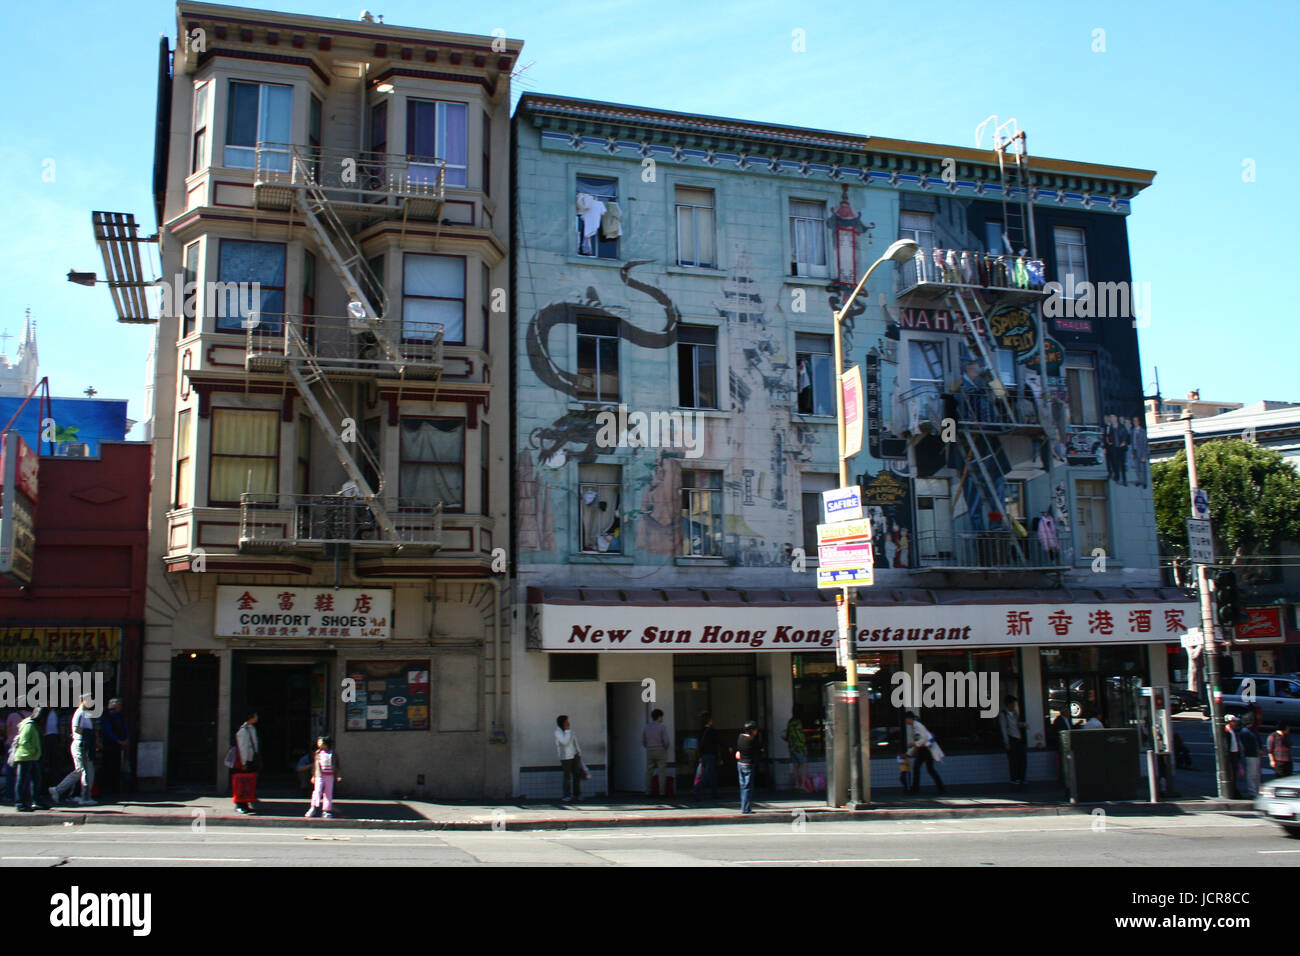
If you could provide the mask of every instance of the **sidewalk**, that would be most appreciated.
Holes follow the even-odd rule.
[[[802,810],[808,821],[883,820],[921,820],[1034,815],[1089,814],[1098,804],[1071,805],[1054,785],[1042,784],[1018,792],[1002,786],[951,787],[944,797],[925,792],[913,797],[896,788],[874,791],[870,808],[854,812],[826,806],[824,795],[758,792],[753,815],[740,815],[737,798],[715,802],[588,799],[578,805],[539,801],[492,804],[453,804],[411,800],[336,800],[334,820],[304,819],[307,797],[272,797],[258,801],[256,816],[237,815],[229,797],[178,792],[131,795],[119,802],[90,807],[62,806],[50,811],[19,813],[11,805],[0,806],[0,826],[48,826],[89,824],[200,825],[436,830],[556,830],[590,828],[704,825],[789,822]],[[1101,805],[1109,815],[1174,814],[1211,810],[1253,812],[1252,801],[1225,801],[1201,794],[1202,787],[1187,786],[1180,797],[1154,804],[1141,801]]]

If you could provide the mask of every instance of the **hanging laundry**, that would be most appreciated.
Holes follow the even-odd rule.
[[[605,211],[601,218],[600,225],[600,234],[603,239],[611,240],[621,237],[621,211],[618,203],[610,201],[606,206]]]
[[[960,267],[963,283],[970,285],[975,285],[977,278],[975,263],[975,258],[970,251],[961,252]]]
[[[1033,289],[1041,289],[1045,283],[1045,274],[1043,261],[1038,259],[1031,259],[1026,263],[1026,267],[1029,283],[1029,287]]]
[[[604,203],[588,193],[577,193],[575,207],[582,224],[582,254],[587,255],[593,254],[592,237],[596,235],[606,208]]]

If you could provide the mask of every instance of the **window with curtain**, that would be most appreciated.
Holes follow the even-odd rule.
[[[403,340],[408,341],[428,341],[435,337],[437,324],[443,326],[445,342],[459,344],[465,341],[466,260],[462,257],[412,253],[406,253],[404,257],[403,298]]]
[[[1085,234],[1082,228],[1054,227],[1054,235],[1058,282],[1068,287],[1067,276],[1072,276],[1075,286],[1088,281]],[[1083,294],[1081,288],[1077,294]]]
[[[192,119],[192,140],[191,173],[195,173],[206,166],[207,162],[206,152],[209,96],[211,84],[206,82],[196,86],[193,104]]]
[[[687,408],[718,409],[717,366],[717,328],[679,325],[677,333],[678,345],[679,405]]]
[[[832,416],[836,414],[833,386],[833,341],[830,336],[796,333],[797,411],[802,414]]]
[[[174,505],[177,509],[188,507],[192,501],[193,473],[191,461],[191,410],[185,409],[178,413],[175,445],[176,467],[176,484],[174,496]]]
[[[437,167],[431,161],[435,159],[444,160],[446,168],[445,185],[463,187],[467,185],[468,153],[467,105],[458,103],[412,99],[407,101],[407,150],[412,181],[432,183],[437,181]]]
[[[949,484],[947,479],[931,479],[916,479],[917,523],[915,548],[922,564],[950,558],[953,551],[953,525]]]
[[[679,265],[712,268],[716,262],[714,248],[714,191],[710,189],[681,186],[676,186],[675,192],[676,221]]]
[[[1093,557],[1092,552],[1098,548],[1104,549],[1108,558],[1114,558],[1110,544],[1107,502],[1107,485],[1105,480],[1088,480],[1080,479],[1075,482],[1076,496],[1075,506],[1076,536],[1079,560],[1087,560]]]
[[[600,227],[603,214],[599,207],[594,207],[585,215],[575,212],[578,254],[596,258],[619,259],[619,238],[605,238]],[[584,176],[576,176],[576,199],[585,194],[607,207],[618,202],[618,180]]]
[[[441,501],[445,511],[464,511],[465,444],[465,421],[461,419],[435,418],[402,418],[400,426],[399,496],[427,507]]]
[[[1091,426],[1100,425],[1100,419],[1096,381],[1095,361],[1091,352],[1066,352],[1065,370],[1069,408],[1069,421],[1070,425]]]
[[[722,498],[722,472],[716,471],[682,470],[682,554],[686,556],[721,556],[724,537]]]
[[[273,495],[278,492],[279,428],[280,416],[278,411],[214,408],[211,414],[211,454],[209,488],[209,504],[213,506],[238,504],[242,493]]]
[[[935,244],[932,214],[912,211],[899,211],[899,238],[912,239],[921,247],[922,254],[912,261],[900,264],[899,270],[899,280],[901,288],[909,288],[926,279],[924,263],[929,262],[928,258]]]
[[[623,553],[620,509],[621,495],[621,468],[615,465],[579,464],[579,551],[587,553]]]
[[[282,149],[264,150],[263,168],[286,173],[290,167],[288,145],[291,141],[292,86],[231,80],[228,92],[226,136],[224,159],[226,167],[253,168],[256,164],[256,148],[259,143],[282,146]]]
[[[828,275],[826,255],[826,224],[825,203],[792,199],[788,202],[793,260],[790,273],[795,276],[824,277]]]
[[[263,333],[279,333],[282,329],[284,305],[286,244],[239,240],[221,239],[219,253],[218,282],[230,284],[245,284],[247,288],[217,296],[216,328],[220,331],[244,332],[244,321],[250,311],[257,311],[261,317],[256,330]],[[254,294],[254,285],[260,286],[260,296]]]

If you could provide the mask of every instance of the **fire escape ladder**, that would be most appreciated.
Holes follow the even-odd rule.
[[[953,287],[950,294],[957,304],[962,315],[967,343],[974,347],[991,376],[990,386],[995,400],[1000,404],[1006,416],[1005,421],[1016,422],[1016,416],[1006,388],[998,373],[993,349],[985,339],[988,328],[982,330],[976,326],[965,300],[965,294],[961,288]]]

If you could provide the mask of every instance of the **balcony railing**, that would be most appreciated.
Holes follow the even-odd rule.
[[[362,548],[389,549],[402,545],[436,548],[442,543],[442,505],[405,499],[391,499],[388,512],[397,532],[397,542],[385,537],[374,516],[363,500],[353,495],[290,495],[245,493],[240,498],[240,547],[246,549],[275,549],[314,548],[328,544],[346,544]]]
[[[283,334],[261,332],[257,327],[249,329],[246,338],[246,358],[248,369],[255,371],[282,370],[288,362],[314,363],[324,369],[366,375],[395,375],[403,372],[407,377],[434,378],[441,372],[444,353],[444,330],[441,324],[388,318],[379,320],[375,326],[394,348],[396,355],[388,355],[378,341],[368,320],[345,317],[288,314],[283,317],[286,328]]]
[[[1024,570],[1065,568],[1069,557],[1069,541],[1058,540],[1059,548],[1050,550],[1033,533],[1023,538],[1006,531],[989,532],[917,533],[917,567],[965,570]]]
[[[941,430],[944,420],[950,419],[965,427],[1003,432],[1019,428],[1037,428],[1040,424],[1037,406],[1026,386],[1005,386],[1001,395],[992,386],[963,384],[957,393],[939,391],[933,386],[918,386],[900,393],[896,400],[893,425],[899,434],[916,436],[936,433]]]
[[[439,205],[445,196],[446,164],[444,159],[369,151],[262,142],[256,147],[254,186],[260,190],[290,189],[316,186],[333,202],[376,206],[378,212],[386,203],[401,209],[400,200],[413,200]]]

